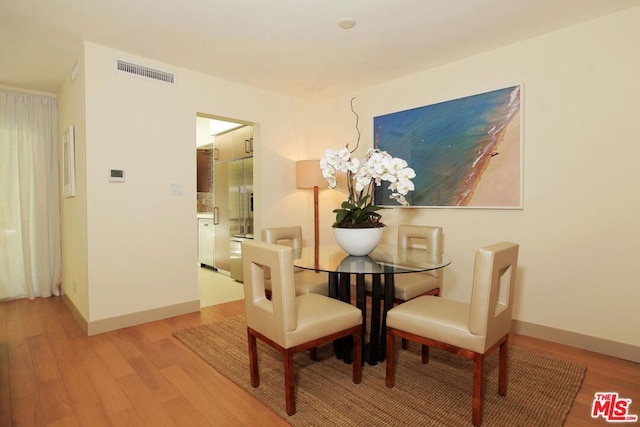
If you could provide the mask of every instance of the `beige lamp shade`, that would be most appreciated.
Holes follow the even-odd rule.
[[[319,160],[315,159],[310,160],[302,160],[296,162],[296,184],[297,188],[327,187],[327,181],[323,176],[319,164]]]

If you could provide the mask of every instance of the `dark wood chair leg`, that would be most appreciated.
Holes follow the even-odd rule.
[[[429,346],[424,344],[422,344],[421,347],[421,351],[422,363],[424,364],[428,364],[429,360]]]
[[[500,345],[499,350],[499,389],[498,391],[501,396],[506,396],[507,392],[508,370],[508,335]]]
[[[309,355],[311,360],[317,360],[317,347],[314,347],[309,350]]]
[[[474,426],[480,426],[482,422],[482,405],[483,371],[483,367],[484,355],[479,353],[474,353],[473,374],[473,389],[472,412],[472,422]]]
[[[426,293],[426,295],[439,296],[440,296],[440,288],[436,288]]]
[[[386,377],[385,379],[386,387],[391,388],[394,386],[394,371],[395,343],[395,337],[392,333],[392,329],[387,327],[386,355]]]
[[[406,350],[408,347],[408,340],[404,338],[402,338],[402,349]]]
[[[293,353],[290,349],[286,349],[283,354],[285,385],[286,411],[288,415],[292,415],[296,413],[295,390],[295,383],[294,368]]]
[[[360,325],[354,330],[353,337],[353,347],[354,351],[353,364],[353,382],[358,385],[362,379],[362,329]]]
[[[247,328],[248,347],[250,372],[251,384],[254,387],[258,387],[260,383],[258,364],[257,348],[256,337],[252,333],[250,328]]]

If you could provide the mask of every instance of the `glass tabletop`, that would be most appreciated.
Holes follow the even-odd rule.
[[[443,253],[435,253],[419,248],[402,248],[392,245],[380,245],[367,256],[350,256],[337,245],[319,245],[318,263],[316,264],[313,247],[305,247],[300,250],[294,251],[294,266],[305,269],[328,272],[360,274],[379,274],[390,273],[395,274],[427,271],[442,268],[451,263],[451,258]]]

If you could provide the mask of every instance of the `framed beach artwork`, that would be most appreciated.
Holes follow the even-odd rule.
[[[72,197],[76,195],[75,157],[75,140],[74,127],[70,125],[67,130],[63,135],[62,140],[62,178],[61,176],[63,197]]]
[[[374,118],[374,132],[377,146],[393,156],[405,159],[417,173],[413,181],[416,189],[405,196],[411,207],[431,207],[522,209],[522,143],[521,84],[492,91],[385,115]],[[397,206],[388,196],[392,193],[382,184],[375,189],[376,204],[383,206]]]

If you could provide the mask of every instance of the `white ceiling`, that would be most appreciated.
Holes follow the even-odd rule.
[[[516,42],[640,4],[640,0],[0,0],[0,85],[54,93],[76,63],[82,39],[140,56],[272,91],[296,96],[325,97],[353,91]],[[357,23],[353,30],[338,29],[337,22],[344,17],[353,18]]]

